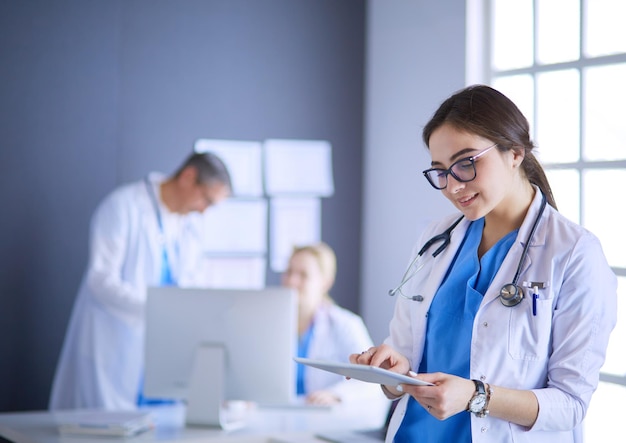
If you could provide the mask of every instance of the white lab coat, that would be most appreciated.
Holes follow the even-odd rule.
[[[49,405],[51,409],[86,408],[100,408],[112,410],[134,409],[143,370],[144,314],[147,287],[160,284],[163,237],[167,246],[172,272],[180,286],[192,286],[200,276],[200,253],[199,219],[197,213],[183,216],[169,212],[159,201],[165,236],[161,235],[153,202],[147,191],[144,180],[117,188],[99,205],[91,221],[89,262],[74,305],[54,380]],[[154,173],[148,176],[156,196],[163,176]]]
[[[373,346],[373,342],[361,317],[352,312],[332,303],[325,303],[317,311],[314,320],[315,326],[310,340],[307,357],[312,359],[335,361],[349,363],[348,358],[350,354],[363,352]],[[388,403],[378,385],[351,379],[347,381],[344,376],[329,372],[305,366],[305,374],[304,378],[305,392],[309,393],[320,390],[327,390],[333,393],[345,403],[352,403],[355,407],[359,405],[369,408],[374,406],[367,403],[372,401]]]
[[[488,416],[484,418],[471,417],[472,442],[516,442],[549,443],[582,441],[581,424],[599,380],[599,371],[604,361],[609,336],[616,322],[616,278],[607,263],[598,240],[594,235],[564,217],[548,205],[533,237],[519,280],[520,285],[523,281],[546,282],[549,288],[540,290],[536,317],[532,312],[532,297],[528,289],[520,305],[506,308],[499,300],[500,287],[513,281],[523,248],[539,209],[542,194],[538,190],[515,241],[486,293],[474,320],[470,359],[470,378],[483,380],[493,385],[525,390],[533,390],[539,402],[539,412],[536,422],[531,429]],[[439,243],[426,253],[426,265],[408,284],[404,294],[423,295],[422,303],[398,297],[386,342],[410,359],[413,369],[418,367],[422,356],[429,306],[469,226],[465,218],[454,230],[450,245],[434,260],[431,255]],[[405,413],[408,396],[406,394],[397,406],[390,424],[386,442],[391,443]],[[458,214],[431,225],[415,248],[415,254],[427,240],[445,230],[457,218]]]

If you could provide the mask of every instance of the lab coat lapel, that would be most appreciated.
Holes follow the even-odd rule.
[[[500,290],[504,285],[512,283],[527,240],[540,210],[542,199],[542,192],[535,186],[536,191],[535,196],[524,220],[518,232],[514,245],[511,247],[484,297],[483,305],[499,299]],[[528,252],[522,264],[520,272],[520,276],[526,273],[532,264],[531,254],[530,253],[533,248],[545,246],[546,233],[545,226],[540,220],[536,230],[530,242],[531,242]],[[518,278],[517,286],[522,286],[522,278]]]

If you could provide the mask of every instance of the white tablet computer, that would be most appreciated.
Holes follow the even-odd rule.
[[[310,359],[306,358],[294,357],[294,360],[299,363],[345,376],[367,382],[388,385],[392,386],[402,384],[406,384],[426,386],[431,386],[432,383],[427,382],[378,367],[358,364],[347,363]]]

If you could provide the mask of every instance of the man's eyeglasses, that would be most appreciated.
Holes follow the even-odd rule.
[[[448,175],[452,175],[458,182],[470,182],[476,178],[475,160],[479,158],[498,145],[496,143],[486,148],[473,156],[461,159],[453,163],[448,169],[438,168],[432,168],[422,171],[428,181],[435,189],[439,190],[446,189],[448,182]]]

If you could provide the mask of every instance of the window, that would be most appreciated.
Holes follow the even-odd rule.
[[[626,13],[626,1],[619,0],[468,0],[468,83],[480,82],[490,84],[511,98],[520,108],[529,120],[539,159],[545,168],[561,213],[589,229],[600,238],[609,263],[618,277],[618,301],[626,297],[626,233],[620,216],[623,211],[626,176],[626,65],[626,28],[622,23]],[[618,324],[612,335],[599,387],[592,401],[584,427],[586,441],[623,441],[622,418],[617,416],[626,399],[626,310],[621,308],[618,312]]]

